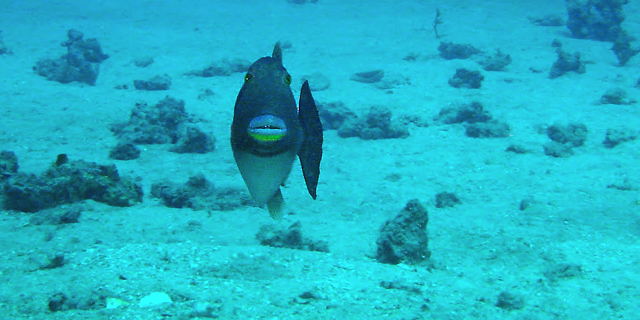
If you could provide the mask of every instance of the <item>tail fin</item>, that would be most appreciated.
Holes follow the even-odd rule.
[[[274,195],[267,203],[267,207],[270,215],[273,219],[278,221],[282,220],[283,216],[284,199],[280,189],[280,187],[277,192]]]

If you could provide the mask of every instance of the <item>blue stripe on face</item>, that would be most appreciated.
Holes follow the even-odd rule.
[[[248,129],[248,134],[254,139],[261,142],[271,142],[278,141],[286,136],[287,130],[286,126],[284,122],[281,118],[271,115],[263,115],[253,119],[250,123]]]

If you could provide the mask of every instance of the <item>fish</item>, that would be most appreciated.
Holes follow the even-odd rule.
[[[235,161],[247,188],[256,204],[261,207],[266,206],[271,217],[275,220],[281,220],[283,216],[284,199],[281,190],[291,171],[296,157],[299,158],[308,193],[315,200],[317,196],[317,187],[319,179],[323,140],[323,129],[316,105],[307,80],[301,87],[298,107],[291,89],[292,78],[283,65],[283,53],[280,44],[276,43],[271,55],[260,58],[251,65],[245,75],[243,84],[237,96],[231,128],[231,145]]]

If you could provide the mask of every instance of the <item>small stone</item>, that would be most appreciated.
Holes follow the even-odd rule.
[[[159,75],[152,78],[148,80],[134,80],[134,86],[137,90],[154,91],[169,90],[171,83],[171,77],[165,74],[166,75]]]
[[[477,61],[482,66],[484,70],[489,71],[503,71],[512,61],[510,55],[502,53],[499,49],[492,55],[488,55],[484,56]]]
[[[629,105],[637,102],[633,99],[628,98],[628,94],[624,89],[620,88],[611,88],[606,91],[601,97],[599,102],[602,104],[625,105]]]
[[[114,309],[119,307],[128,305],[129,303],[120,299],[116,298],[108,297],[106,299],[106,309]]]
[[[498,307],[509,311],[521,309],[524,307],[525,303],[522,297],[506,291],[504,291],[499,294],[496,305]]]
[[[218,318],[221,311],[222,306],[221,305],[221,301],[215,301],[215,303],[205,302],[196,302],[193,307],[194,310],[193,315],[197,317],[206,318]]]
[[[48,307],[51,312],[56,312],[64,310],[65,304],[67,302],[68,298],[64,293],[57,293],[52,297],[50,298],[48,303]]]
[[[549,73],[549,78],[552,79],[558,78],[568,72],[572,71],[579,74],[584,74],[586,71],[585,64],[581,61],[581,57],[580,52],[575,52],[573,55],[563,50],[561,46],[556,49],[556,51],[558,58],[553,64]]]
[[[531,151],[525,147],[521,145],[516,144],[512,144],[504,151],[509,152],[510,152],[518,154],[523,154],[530,153]]]
[[[504,138],[508,137],[510,133],[510,129],[509,125],[503,122],[495,120],[491,120],[487,122],[479,122],[470,124],[466,126],[466,130],[465,132],[466,136],[474,138]]]
[[[456,88],[479,89],[483,80],[484,80],[484,76],[478,71],[474,71],[463,68],[457,68],[456,72],[452,78],[448,80],[449,85]]]
[[[168,303],[172,303],[172,301],[169,295],[163,292],[154,292],[144,297],[140,300],[139,305],[142,308],[154,308],[162,305]]]
[[[560,15],[554,14],[548,14],[543,16],[537,17],[529,17],[529,20],[534,24],[538,26],[553,27],[557,27],[566,25],[564,20]]]
[[[437,194],[436,195],[436,202],[435,206],[438,208],[442,208],[453,207],[461,203],[460,199],[453,193],[449,192],[442,192]]]
[[[481,51],[470,45],[466,44],[460,44],[443,42],[438,46],[439,55],[443,58],[447,60],[458,59],[467,59],[474,55],[480,53]]]
[[[154,63],[154,59],[151,57],[147,57],[142,57],[136,58],[133,62],[136,67],[145,68]]]
[[[519,206],[519,210],[522,211],[526,210],[527,209],[533,205],[535,201],[532,197],[529,197],[522,199]]]
[[[574,147],[578,147],[583,145],[587,138],[588,130],[585,124],[579,123],[571,123],[566,125],[556,124],[551,126],[547,128],[546,133],[549,138],[554,141],[563,144]]]
[[[560,143],[553,141],[552,141],[544,145],[543,146],[544,152],[546,155],[551,156],[557,158],[563,158],[568,157],[574,154],[574,152],[570,146]]]
[[[281,39],[279,42],[281,49],[285,50],[293,48],[292,47],[292,42],[290,40],[286,39]]]
[[[128,142],[120,142],[110,151],[109,156],[110,159],[121,160],[133,160],[139,158],[141,153],[140,149],[132,143]]]
[[[361,72],[356,73],[351,76],[351,80],[358,82],[365,83],[374,83],[379,82],[383,78],[385,74],[383,70],[377,69],[378,70],[373,70],[369,71]]]
[[[330,81],[328,77],[323,74],[319,72],[316,72],[309,75],[305,75],[302,77],[302,81],[309,81],[309,85],[311,90],[314,91],[322,91],[328,89],[330,86]]]
[[[607,129],[606,135],[603,144],[607,148],[612,148],[616,146],[621,143],[636,140],[639,134],[635,132],[628,128],[622,127],[620,128],[613,128]]]
[[[427,232],[428,214],[427,210],[419,200],[413,199],[408,202],[403,210],[394,218],[385,222],[381,228],[380,235],[376,241],[377,249],[376,260],[381,263],[396,265],[403,262],[409,264],[418,264],[426,260],[430,257],[431,253],[428,249],[428,236]]]

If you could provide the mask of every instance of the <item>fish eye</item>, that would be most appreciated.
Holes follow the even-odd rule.
[[[244,78],[244,81],[247,82],[251,81],[253,78],[254,77],[253,74],[249,73],[247,73]]]
[[[292,79],[290,75],[286,75],[284,80],[287,85],[290,85],[292,83]]]

